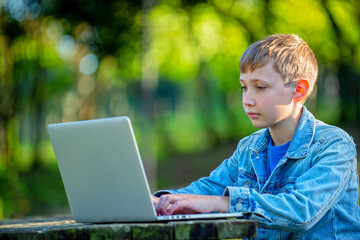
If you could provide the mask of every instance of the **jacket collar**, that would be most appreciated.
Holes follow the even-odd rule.
[[[315,119],[313,115],[307,110],[305,106],[303,106],[302,116],[299,122],[298,126],[288,150],[285,156],[289,158],[296,159],[302,158],[307,156],[309,149],[311,143],[314,137],[315,131]],[[251,150],[257,153],[268,147],[269,142],[271,138],[268,127],[266,130],[261,132],[261,133],[256,140],[249,147]]]

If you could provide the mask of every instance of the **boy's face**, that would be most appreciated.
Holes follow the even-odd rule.
[[[297,114],[294,101],[292,101],[295,90],[294,84],[290,84],[284,85],[282,76],[273,69],[273,64],[270,60],[265,66],[256,68],[253,72],[249,71],[240,75],[240,81],[243,91],[243,107],[255,127],[260,128],[267,128],[265,127],[275,128],[281,126],[287,127],[295,121],[293,121]]]

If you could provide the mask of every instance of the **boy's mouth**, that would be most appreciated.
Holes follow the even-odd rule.
[[[260,115],[260,114],[252,112],[247,112],[248,117],[251,119],[255,119],[259,117]]]

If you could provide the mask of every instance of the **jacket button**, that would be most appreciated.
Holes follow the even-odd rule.
[[[243,205],[240,203],[236,203],[235,208],[237,211],[241,211],[243,209]]]

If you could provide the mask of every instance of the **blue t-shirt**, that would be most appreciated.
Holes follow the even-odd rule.
[[[270,176],[272,172],[276,167],[279,162],[285,155],[290,145],[291,141],[282,145],[277,146],[273,146],[273,142],[271,138],[268,147],[268,176]]]

